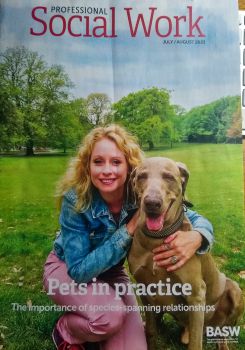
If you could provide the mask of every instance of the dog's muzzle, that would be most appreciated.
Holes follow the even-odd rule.
[[[147,236],[153,238],[165,238],[177,231],[181,226],[183,224],[184,216],[184,207],[176,221],[170,226],[164,229],[164,228],[158,231],[149,231],[146,226],[142,229],[142,232]]]

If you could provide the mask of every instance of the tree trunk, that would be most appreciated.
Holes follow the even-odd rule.
[[[148,141],[149,150],[153,150],[154,146],[153,142],[151,141],[153,140],[148,140],[147,143]]]
[[[63,153],[66,154],[67,147],[67,143],[65,138],[63,144]]]
[[[26,156],[32,156],[34,155],[33,146],[34,146],[33,141],[34,140],[30,139],[26,142]]]

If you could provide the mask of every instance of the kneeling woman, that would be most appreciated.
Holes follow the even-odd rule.
[[[131,283],[123,265],[126,256],[131,244],[137,223],[137,206],[134,201],[129,180],[130,174],[135,167],[140,164],[143,155],[133,136],[117,125],[94,128],[85,138],[76,157],[72,162],[59,186],[59,196],[61,200],[60,222],[61,230],[54,243],[54,249],[49,255],[45,264],[44,279],[44,286],[50,297],[57,304],[65,306],[72,305],[74,311],[66,313],[60,317],[53,331],[53,340],[58,350],[79,350],[88,348],[87,342],[97,342],[102,350],[146,350],[147,346],[140,313],[136,311],[127,312],[128,309],[137,309],[137,302],[134,295],[126,294],[118,299],[115,294],[115,285]],[[165,244],[155,250],[155,259],[158,265],[166,268],[170,271],[180,267],[196,252],[203,253],[208,250],[213,239],[212,226],[205,218],[188,209],[187,214],[194,229],[187,235],[179,231],[170,236]],[[108,283],[109,293],[95,293],[95,284]],[[79,283],[87,283],[86,293],[81,293]],[[49,293],[50,281],[55,281],[57,287]],[[179,262],[173,266],[173,258]],[[59,286],[71,286],[65,290]]]

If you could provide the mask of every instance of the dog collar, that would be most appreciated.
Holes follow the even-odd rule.
[[[172,225],[169,227],[168,228],[157,231],[150,231],[143,228],[142,231],[146,236],[153,238],[165,238],[178,230],[182,224],[184,219],[184,211],[183,209],[180,215],[173,225]]]

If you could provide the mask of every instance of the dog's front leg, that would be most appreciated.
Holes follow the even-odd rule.
[[[147,343],[147,349],[150,350],[156,350],[157,329],[157,325],[156,318],[154,312],[145,310],[145,332]],[[149,304],[146,297],[142,296],[141,297],[141,298],[143,305],[149,305]]]
[[[190,335],[188,347],[188,350],[202,350],[203,335],[204,319],[204,313],[206,294],[206,285],[204,281],[200,279],[199,283],[197,282],[194,286],[192,283],[192,295],[186,297],[187,302],[190,309],[189,314],[189,331]]]
[[[156,320],[154,313],[150,311],[146,311],[145,313],[146,323],[146,327],[145,331],[146,335],[147,345],[148,350],[156,350],[157,329],[157,325]]]

